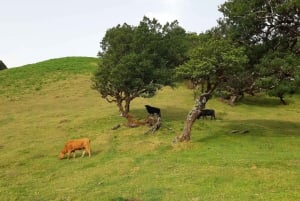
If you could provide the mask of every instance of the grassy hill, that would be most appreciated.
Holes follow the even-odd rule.
[[[300,200],[300,118],[299,95],[288,98],[289,105],[285,106],[278,105],[278,100],[264,96],[254,97],[247,97],[235,107],[228,106],[217,99],[209,100],[207,107],[215,109],[217,120],[198,120],[193,126],[191,143],[172,144],[173,137],[181,133],[186,115],[193,106],[193,92],[181,84],[176,89],[164,88],[154,98],[148,99],[139,98],[133,101],[131,107],[131,114],[140,119],[147,117],[144,104],[154,105],[162,109],[163,127],[153,135],[144,135],[148,127],[130,128],[122,126],[117,130],[110,130],[115,124],[126,122],[119,115],[116,106],[103,100],[96,91],[91,90],[91,73],[97,68],[97,58],[71,57],[51,60],[14,69],[0,71],[0,178],[0,200],[87,200],[122,201],[129,200],[152,201],[252,200]],[[58,160],[58,155],[67,140],[86,136],[91,139],[92,157],[67,160]]]

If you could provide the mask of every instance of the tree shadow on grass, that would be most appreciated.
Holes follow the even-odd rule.
[[[272,136],[281,137],[287,137],[291,136],[300,137],[300,124],[296,122],[274,120],[252,119],[248,120],[243,120],[231,122],[226,125],[223,126],[224,132],[224,134],[241,135],[250,135],[260,137]],[[243,131],[247,131],[248,132],[243,132]],[[233,132],[236,131],[238,132]]]
[[[210,135],[205,131],[205,127],[201,132],[206,134],[202,137],[198,136],[197,137],[193,136],[198,134],[192,134],[191,140],[197,142],[207,142],[219,138],[227,136],[232,136],[241,137],[245,136],[262,137],[300,137],[300,124],[296,122],[285,121],[275,120],[249,119],[251,120],[246,120],[232,121],[225,124],[226,125],[219,126],[215,128],[210,128],[214,131],[210,131]]]
[[[254,96],[247,96],[242,99],[237,105],[242,104],[257,106],[262,107],[273,107],[282,106],[282,104],[280,102],[279,98],[267,96],[265,95],[258,95]],[[295,101],[288,98],[285,98],[285,99],[288,104],[295,104]]]
[[[176,107],[170,106],[166,106],[168,107],[161,107],[161,115],[163,120],[172,121],[185,121],[186,115],[187,115],[189,111],[183,108]],[[143,118],[148,116],[146,109],[132,109],[129,113],[137,116],[137,118]]]
[[[211,135],[208,135],[199,139],[195,140],[197,142],[207,142],[218,138],[222,136],[215,134]],[[192,139],[193,141],[193,136],[191,137]]]

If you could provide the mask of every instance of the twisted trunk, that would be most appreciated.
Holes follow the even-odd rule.
[[[202,109],[204,109],[206,104],[210,97],[212,93],[215,89],[217,86],[218,85],[214,85],[214,86],[210,88],[210,90],[206,93],[201,94],[199,98],[196,102],[194,107],[188,114],[185,123],[184,128],[180,137],[176,138],[176,141],[182,142],[184,141],[188,141],[190,140],[191,132],[193,124],[196,120],[200,113]]]
[[[205,108],[205,105],[208,99],[210,94],[209,93],[205,93],[200,96],[200,97],[196,102],[195,106],[194,107],[189,113],[187,116],[185,123],[185,125],[182,134],[179,138],[180,143],[181,142],[185,141],[189,141],[190,139],[191,131],[193,124],[199,115],[201,111],[201,110]]]
[[[116,103],[119,109],[119,111],[121,115],[121,116],[126,117],[128,114],[130,110],[130,105],[131,101],[133,98],[132,99],[129,95],[125,97],[118,96],[116,99]],[[124,104],[123,102],[125,102],[125,106]]]

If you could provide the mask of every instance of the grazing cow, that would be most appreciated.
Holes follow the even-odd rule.
[[[197,117],[198,120],[202,115],[202,119],[206,118],[206,116],[210,116],[212,120],[213,119],[216,119],[215,115],[215,111],[212,109],[205,109],[201,110],[201,111]]]
[[[91,152],[90,141],[88,138],[84,138],[80,139],[77,139],[69,141],[66,143],[64,148],[61,152],[59,156],[59,159],[63,159],[66,153],[68,159],[70,158],[70,154],[73,153],[73,157],[75,160],[75,151],[78,150],[83,150],[82,156],[80,157],[84,157],[86,151],[87,153],[88,151],[89,157],[91,156]]]
[[[160,117],[161,117],[160,108],[153,107],[149,105],[145,105],[147,112],[152,115],[156,114]]]

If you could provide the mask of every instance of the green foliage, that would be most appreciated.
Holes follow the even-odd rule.
[[[177,76],[187,79],[191,80],[194,84],[206,82],[205,83],[208,88],[207,91],[214,87],[223,88],[234,87],[229,85],[231,80],[239,76],[243,72],[245,64],[249,61],[248,60],[245,54],[243,47],[239,47],[229,40],[212,35],[208,33],[197,36],[199,37],[199,41],[190,52],[189,57],[190,59],[185,63],[177,68]]]
[[[187,48],[185,42],[185,33],[184,29],[180,27],[176,21],[162,26],[155,19],[151,20],[145,17],[137,27],[125,24],[116,26],[107,31],[101,43],[102,50],[99,54],[101,61],[99,68],[92,79],[94,84],[93,88],[99,92],[103,98],[105,98],[110,102],[116,102],[122,114],[128,114],[130,102],[137,97],[151,97],[163,86],[173,84],[172,72],[175,66],[181,63],[184,59],[184,54]],[[122,105],[124,100],[125,106]]]
[[[233,38],[248,45],[252,44],[256,44],[256,45],[264,43],[268,48],[272,48],[281,49],[279,48],[289,49],[292,51],[296,51],[295,44],[299,35],[300,17],[299,2],[295,0],[279,1],[255,0],[248,2],[241,0],[235,0],[226,2],[220,6],[219,10],[224,14],[224,18],[219,23],[227,27],[228,34]]]
[[[277,60],[275,59],[272,60],[270,55],[274,53],[273,58],[279,53],[285,55],[292,55],[296,58],[299,57],[299,39],[300,35],[299,28],[300,24],[299,13],[300,9],[298,1],[293,0],[285,1],[254,0],[250,2],[239,0],[226,1],[218,9],[225,15],[219,22],[219,31],[227,38],[244,47],[249,61],[243,73],[239,74],[240,79],[230,80],[237,86],[231,85],[231,88],[235,91],[245,92],[253,95],[261,90],[266,90],[271,95],[282,97],[287,93],[294,93],[297,87],[297,63],[289,61],[290,58],[281,55]],[[283,77],[272,67],[276,62],[288,64],[294,70]],[[270,61],[270,67],[267,66]],[[241,83],[239,80],[245,80]],[[285,70],[281,69],[281,73]]]
[[[294,94],[300,86],[300,61],[298,56],[290,52],[286,53],[278,52],[272,52],[266,55],[261,61],[261,62],[257,67],[261,74],[261,78],[258,81],[258,85],[263,89],[267,90],[268,94],[272,96],[278,97],[282,99],[287,94]]]

